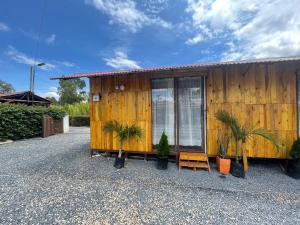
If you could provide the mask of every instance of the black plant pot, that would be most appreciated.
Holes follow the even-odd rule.
[[[242,164],[234,162],[231,162],[231,167],[230,171],[231,175],[232,175],[239,178],[245,178],[245,174],[244,169]]]
[[[124,167],[125,161],[125,154],[122,153],[121,158],[118,157],[118,154],[116,155],[114,165],[115,168],[120,169]]]
[[[162,170],[166,170],[168,167],[168,157],[158,157],[157,160],[157,169]]]
[[[300,179],[300,162],[293,160],[289,160],[287,164],[286,171],[287,175],[295,179]]]

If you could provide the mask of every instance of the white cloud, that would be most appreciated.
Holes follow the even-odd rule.
[[[145,8],[146,11],[152,14],[157,14],[164,10],[168,7],[169,3],[169,0],[146,0],[148,1],[143,1],[142,3]]]
[[[106,63],[106,65],[110,66],[117,69],[137,69],[141,68],[138,64],[138,62],[133,60],[129,59],[126,53],[122,51],[116,51],[115,54],[115,56],[110,58],[104,58],[104,60]]]
[[[78,67],[75,63],[69,62],[68,61],[46,60],[40,59],[34,60],[34,58],[29,56],[24,53],[19,51],[15,48],[12,46],[8,46],[8,51],[7,49],[6,53],[9,57],[11,59],[19,63],[29,65],[35,65],[42,62],[46,63],[47,64],[39,68],[45,70],[53,70],[63,66],[64,67]]]
[[[56,35],[55,34],[51,34],[50,36],[45,39],[45,42],[48,44],[53,44],[54,43],[56,39]]]
[[[62,61],[61,63],[60,61],[60,64],[66,67],[79,67],[74,63],[66,61]]]
[[[195,37],[191,38],[188,39],[185,43],[188,45],[194,45],[201,42],[202,40],[203,42],[203,38],[204,39],[202,34],[197,34]]]
[[[57,92],[57,87],[50,87],[48,91],[46,92],[42,92],[37,94],[40,95],[40,96],[45,98],[46,97],[53,97],[58,100],[59,98],[59,96]]]
[[[67,61],[63,61],[51,60],[51,64],[52,63],[58,67],[65,67],[74,68],[78,68],[80,67],[75,64],[75,63]]]
[[[10,31],[11,30],[5,23],[1,22],[0,23],[0,31]]]
[[[6,54],[13,60],[19,63],[29,65],[34,65],[42,62],[44,61],[39,59],[35,60],[33,58],[29,56],[24,53],[20,52],[13,47],[14,46],[9,46],[7,51]],[[50,70],[55,68],[56,67],[55,65],[48,62],[44,62],[47,64],[44,66],[40,67],[41,69],[46,70]]]
[[[135,2],[131,0],[85,0],[86,4],[92,5],[97,9],[103,12],[111,17],[110,24],[117,23],[122,25],[129,29],[132,32],[136,32],[144,26],[151,25],[156,25],[160,26],[164,28],[168,28],[172,27],[171,23],[164,20],[157,16],[151,16],[151,17],[147,15],[143,12],[138,9]]]
[[[186,12],[190,14],[193,24],[195,35],[202,35],[207,39],[215,38],[223,39],[228,41],[228,51],[223,54],[223,59],[234,59],[277,56],[300,55],[300,25],[299,0],[241,0],[237,1],[233,0],[210,0],[206,1],[194,0],[187,0],[188,5]]]

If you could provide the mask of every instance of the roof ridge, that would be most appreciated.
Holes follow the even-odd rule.
[[[227,61],[211,62],[192,64],[183,64],[171,66],[167,66],[153,67],[137,69],[118,70],[104,71],[89,72],[77,73],[65,76],[66,75],[62,75],[50,78],[51,80],[60,79],[72,79],[86,77],[108,76],[115,75],[122,75],[141,72],[139,73],[144,73],[160,71],[168,70],[189,69],[200,68],[230,65],[234,65],[254,63],[266,63],[279,62],[296,61],[300,60],[300,56],[287,56],[285,57],[280,57],[249,59],[245,59],[237,61]]]

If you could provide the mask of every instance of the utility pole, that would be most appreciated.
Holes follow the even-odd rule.
[[[34,97],[33,96],[34,91],[35,77],[35,67],[38,66],[36,67],[41,67],[47,64],[44,63],[37,63],[39,64],[31,65],[30,68],[30,88],[29,92],[30,90],[30,94],[33,102],[34,98],[33,100]]]
[[[30,68],[30,92],[34,92],[35,76],[35,67],[38,66],[36,67],[41,67],[47,65],[44,63],[39,63],[35,65],[31,65]]]
[[[33,75],[32,77],[33,71],[32,73],[33,69],[33,66],[30,66],[30,86],[29,91],[32,92],[32,85]]]

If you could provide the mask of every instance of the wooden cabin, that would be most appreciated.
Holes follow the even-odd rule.
[[[300,57],[289,57],[285,58],[277,58],[224,62],[178,66],[103,72],[85,73],[59,77],[53,79],[68,79],[86,77],[90,78],[90,105],[91,149],[95,151],[99,150],[104,151],[119,150],[118,142],[112,134],[103,133],[103,126],[107,121],[116,120],[125,124],[135,124],[141,127],[144,135],[141,140],[133,139],[125,143],[125,150],[144,153],[150,153],[154,151],[162,132],[165,131],[168,136],[169,143],[174,151],[187,150],[203,152],[211,156],[218,154],[216,145],[218,133],[224,130],[223,125],[215,119],[215,113],[219,110],[225,110],[237,117],[240,123],[252,128],[264,128],[276,133],[283,145],[283,149],[279,151],[269,142],[261,138],[257,137],[247,142],[243,147],[248,153],[248,157],[263,158],[288,158],[291,145],[298,135],[299,124],[300,86]],[[233,145],[231,144],[229,154],[234,155]]]

